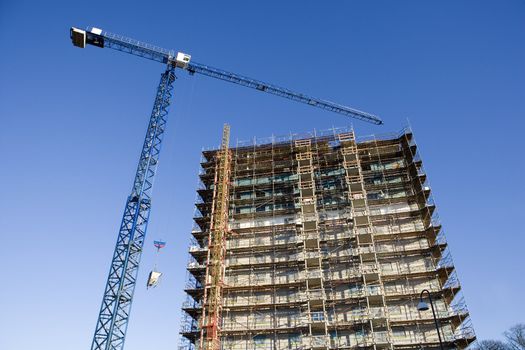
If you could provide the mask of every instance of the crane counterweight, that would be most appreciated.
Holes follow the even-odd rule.
[[[86,44],[86,32],[83,30],[73,27],[71,27],[70,32],[70,36],[72,40],[74,46],[82,48],[85,48]]]

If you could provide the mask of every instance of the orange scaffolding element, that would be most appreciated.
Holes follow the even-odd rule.
[[[223,128],[221,147],[216,156],[216,169],[215,173],[213,198],[208,245],[203,306],[200,330],[200,350],[220,350],[220,343],[221,320],[223,297],[223,289],[225,270],[226,241],[228,230],[229,190],[230,182],[231,156],[229,148],[230,128],[226,123]]]

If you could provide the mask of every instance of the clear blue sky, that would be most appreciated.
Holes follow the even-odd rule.
[[[261,79],[378,114],[386,121],[381,127],[354,122],[358,134],[400,130],[411,119],[479,338],[499,337],[506,328],[525,319],[523,299],[525,265],[523,216],[525,77],[525,3],[519,0],[497,1],[278,1],[193,2],[173,1],[1,1],[0,6],[0,146],[2,150],[0,216],[2,284],[0,290],[0,348],[4,350],[27,349],[88,349],[92,336],[124,202],[129,191],[160,72],[164,69],[160,64],[110,50],[73,48],[69,39],[69,27],[92,25],[169,48],[187,52],[197,61]],[[151,223],[129,329],[126,350],[173,349],[177,344],[182,289],[201,147],[218,144],[223,122],[231,123],[233,140],[349,125],[352,121],[340,116],[211,79],[180,73],[157,180]],[[159,263],[166,276],[161,287],[147,292],[143,285],[154,258],[153,239],[162,237],[169,242]]]

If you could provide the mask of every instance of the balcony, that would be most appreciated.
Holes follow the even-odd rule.
[[[356,235],[359,242],[360,243],[371,243],[372,241],[372,229],[369,227],[359,227],[357,228],[356,229]]]
[[[320,285],[323,278],[323,276],[320,270],[314,270],[312,271],[306,271],[304,275],[304,279],[308,280],[309,284],[312,285]]]
[[[355,279],[359,277],[362,277],[362,273],[361,270],[357,269],[353,268],[355,269],[346,269],[337,271],[327,272],[325,274],[325,278],[329,280],[336,281],[340,280]]]
[[[320,289],[318,290],[309,290],[307,294],[308,300],[309,301],[311,305],[317,305],[322,304],[323,300],[327,299],[326,298],[326,294],[325,296],[324,290]]]
[[[318,218],[316,213],[313,212],[309,213],[305,213],[303,212],[302,218],[302,222],[305,223],[313,221],[313,222],[317,221]]]
[[[323,335],[318,335],[320,336],[303,337],[303,347],[309,349],[325,349],[329,346],[329,341],[327,337]]]
[[[309,165],[303,165],[298,167],[298,173],[302,175],[303,174],[311,174],[313,172],[313,168]]]
[[[369,283],[373,281],[377,281],[379,278],[379,269],[377,265],[378,264],[362,264],[361,267],[361,272],[366,281]]]
[[[324,313],[323,311],[319,311],[317,312],[311,312],[310,314],[309,321],[312,328],[315,328],[324,329],[326,322],[325,318]]]
[[[358,254],[360,255],[363,261],[374,261],[376,252],[375,247],[372,245],[368,245],[364,246],[360,246],[356,249]]]
[[[398,266],[392,269],[387,269],[389,270],[384,269],[382,270],[382,274],[386,276],[416,274],[431,272],[435,272],[437,270],[436,269],[430,266],[418,265],[405,265],[401,266]]]
[[[201,228],[196,224],[195,223],[196,228],[195,226],[191,231],[192,236],[197,237],[201,236],[206,233],[204,232],[203,232]]]
[[[199,262],[189,262],[187,265],[187,269],[190,270],[199,270],[206,269],[206,265],[198,263]]]
[[[202,302],[198,302],[194,300],[190,299],[192,300],[185,300],[183,303],[182,308],[185,309],[195,309],[202,308]]]
[[[305,230],[303,235],[304,239],[305,246],[308,248],[313,248],[318,246],[319,234],[315,229],[313,230]]]
[[[321,258],[320,254],[317,250],[316,252],[306,252],[305,255],[305,259],[308,267],[315,267],[320,266],[320,262],[321,262],[320,258]]]
[[[396,288],[394,289],[386,289],[385,294],[387,296],[392,296],[413,295],[419,295],[422,289],[427,289],[432,293],[436,293],[440,291],[440,289],[436,287],[420,286],[407,287],[403,285],[399,285],[394,287]]]
[[[190,253],[199,252],[207,252],[208,248],[206,247],[201,247],[197,245],[193,246],[191,246],[189,247],[189,251]]]
[[[382,322],[386,319],[386,315],[385,311],[383,307],[372,307],[374,308],[369,308],[368,314],[370,319],[374,322]]]
[[[373,335],[373,341],[375,345],[387,345],[391,343],[390,338],[387,332],[374,332]]]
[[[351,198],[352,203],[355,208],[364,207],[366,203],[366,199],[364,193],[362,192],[355,192],[350,195],[350,200]]]

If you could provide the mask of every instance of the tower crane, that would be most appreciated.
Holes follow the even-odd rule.
[[[288,99],[378,125],[384,123],[377,116],[349,107],[313,97],[227,71],[192,61],[190,55],[162,48],[122,36],[110,33],[94,27],[83,29],[72,27],[70,31],[70,37],[74,46],[83,48],[89,45],[101,48],[109,48],[162,63],[166,67],[161,76],[133,184],[131,193],[127,198],[100,310],[91,347],[92,350],[123,350],[140,260],[149,220],[153,182],[157,169],[160,151],[173,91],[176,69],[186,70],[190,75],[199,74],[244,86]]]

